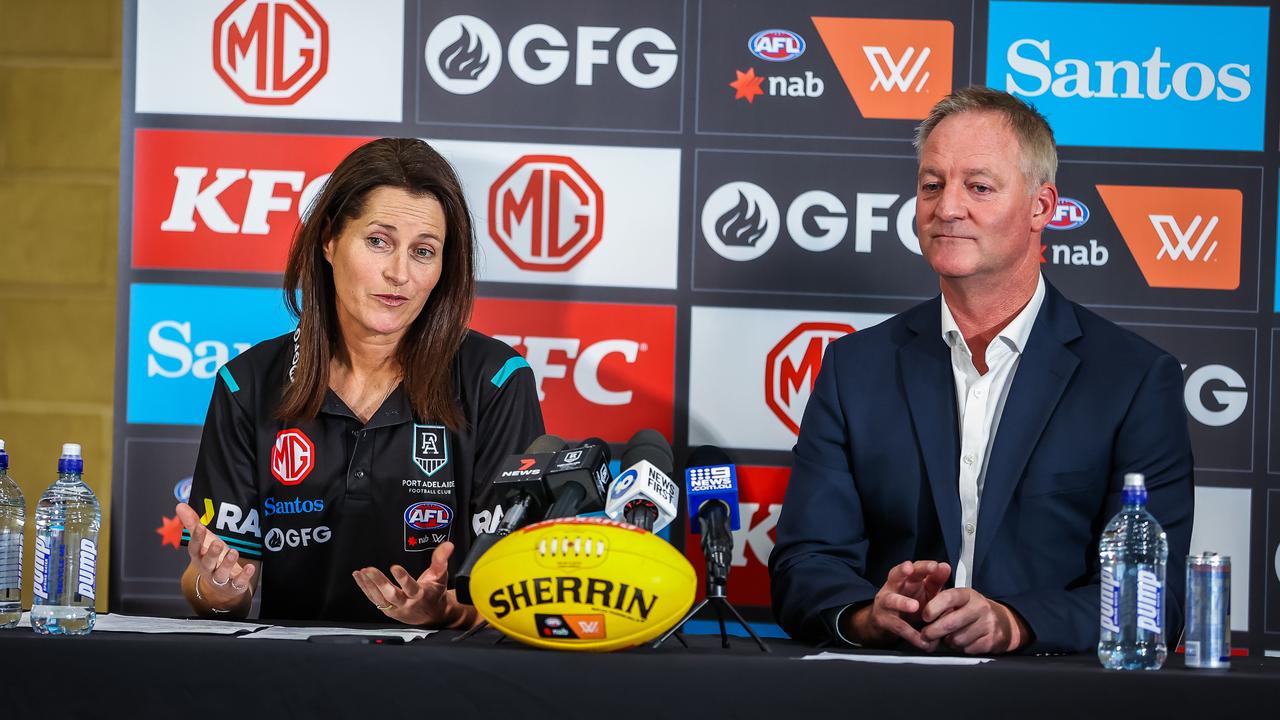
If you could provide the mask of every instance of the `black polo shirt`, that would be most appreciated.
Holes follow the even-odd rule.
[[[492,480],[501,461],[509,454],[522,452],[544,429],[534,378],[525,360],[502,342],[470,330],[452,363],[457,395],[467,426],[454,433],[437,421],[415,417],[401,386],[394,389],[366,425],[330,389],[315,420],[285,424],[273,418],[294,359],[293,333],[258,344],[225,365],[219,372],[205,424],[191,491],[191,505],[215,534],[247,558],[261,559],[261,616],[265,618],[386,621],[355,584],[350,572],[370,565],[390,575],[390,565],[400,564],[416,577],[428,567],[433,549],[447,539],[457,545],[449,566],[456,571],[474,538],[472,516],[492,509],[500,499],[493,496]]]

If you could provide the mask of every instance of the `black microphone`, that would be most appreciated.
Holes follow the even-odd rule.
[[[608,465],[611,458],[609,446],[598,438],[588,438],[575,448],[561,450],[547,468],[545,477],[546,485],[554,500],[544,516],[547,520],[570,517],[583,513],[600,511],[604,509],[604,500],[610,478]]]
[[[567,443],[557,436],[546,434],[534,439],[525,453],[510,455],[501,465],[493,483],[497,496],[503,499],[498,507],[507,507],[494,531],[476,536],[467,556],[453,577],[457,600],[470,604],[469,583],[471,573],[480,557],[504,536],[529,523],[540,515],[552,498],[543,477],[559,451],[567,447]]]
[[[671,478],[674,467],[673,454],[664,436],[652,429],[643,429],[634,434],[623,453],[621,464],[624,469],[610,486],[605,511],[607,516],[615,520],[621,520],[651,532],[662,530],[676,517],[679,487]]]
[[[736,468],[725,452],[716,446],[701,446],[689,455],[686,472],[688,506],[692,534],[702,534],[701,546],[707,562],[707,581],[709,586],[717,586],[723,592],[732,558],[733,546],[732,530],[740,528]]]

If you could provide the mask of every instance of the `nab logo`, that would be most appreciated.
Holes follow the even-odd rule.
[[[851,325],[841,323],[811,322],[800,324],[784,337],[767,355],[765,371],[765,397],[767,406],[787,428],[798,435],[802,416],[818,374],[826,347],[833,341],[856,330]]]
[[[213,63],[218,76],[245,102],[260,105],[292,105],[309,92],[326,74],[329,54],[329,30],[326,21],[306,0],[235,0],[226,7],[214,22]]]
[[[608,46],[622,29],[615,27],[583,26],[576,28],[576,44],[571,52],[568,39],[560,30],[547,24],[538,23],[522,27],[511,36],[507,48],[507,61],[511,71],[521,82],[536,86],[549,85],[563,77],[574,59],[574,83],[579,86],[593,86],[596,66],[610,63]],[[494,81],[502,66],[503,50],[499,36],[486,21],[471,15],[456,15],[439,22],[428,36],[425,44],[424,57],[430,77],[442,88],[452,94],[469,95],[482,91]],[[654,89],[666,84],[675,74],[678,63],[675,42],[665,33],[653,27],[640,27],[623,34],[613,47],[613,62],[623,80],[638,89]]]
[[[1089,218],[1089,208],[1083,203],[1075,199],[1064,197],[1060,197],[1053,217],[1046,227],[1053,230],[1070,230],[1078,228],[1086,224]]]
[[[704,239],[719,255],[733,261],[749,261],[760,257],[771,248],[779,235],[780,219],[778,206],[770,194],[758,185],[749,182],[735,181],[723,185],[711,193],[704,205],[701,217],[701,227]]]
[[[748,49],[754,56],[769,62],[787,62],[800,57],[805,52],[806,44],[802,36],[789,30],[777,29],[767,29],[754,34],[748,41]]]
[[[489,189],[489,234],[503,253],[520,269],[535,271],[565,271],[577,265],[601,241],[604,221],[604,195],[599,185],[573,158],[553,155],[525,155],[507,168]]]
[[[301,483],[315,467],[315,448],[311,440],[300,429],[287,429],[279,432],[272,449],[271,458],[271,472],[278,481],[285,485],[291,486]]]
[[[1234,189],[1175,188],[1099,185],[1098,190],[1147,282],[1152,288],[1177,288],[1223,290],[1235,290],[1240,286],[1243,193]]]
[[[863,118],[919,120],[925,118],[932,106],[952,90],[952,67],[954,27],[950,21],[891,19],[813,17],[813,21]]]

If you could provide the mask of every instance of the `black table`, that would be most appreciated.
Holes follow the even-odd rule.
[[[469,717],[641,718],[798,717],[1094,717],[1110,719],[1155,717],[1280,718],[1280,658],[1237,658],[1226,673],[1184,669],[1181,656],[1174,656],[1160,672],[1110,672],[1102,670],[1093,656],[1009,657],[975,667],[938,667],[798,660],[819,651],[792,641],[769,640],[772,652],[764,655],[747,639],[733,639],[731,650],[720,649],[718,637],[690,636],[688,650],[673,639],[657,650],[645,648],[609,654],[544,651],[506,641],[495,646],[491,629],[460,643],[450,642],[458,633],[447,631],[401,646],[340,645],[199,635],[144,635],[98,632],[79,638],[37,636],[28,629],[0,631],[0,716],[5,718],[98,717],[180,718],[307,717],[429,718],[439,720]]]

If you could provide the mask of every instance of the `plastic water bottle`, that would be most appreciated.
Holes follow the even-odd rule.
[[[82,480],[83,462],[79,444],[66,443],[58,462],[58,478],[42,496],[36,507],[36,541],[33,580],[32,626],[37,633],[77,635],[90,633],[96,620],[95,611],[97,543],[101,515],[98,501],[92,491]]]
[[[1167,655],[1164,629],[1165,574],[1168,549],[1166,534],[1146,508],[1147,495],[1143,474],[1129,473],[1124,478],[1122,509],[1106,526],[1099,544],[1101,587],[1099,660],[1106,669],[1153,670],[1161,668]]]
[[[5,449],[4,441],[0,439],[0,628],[11,628],[17,625],[21,616],[21,578],[25,517],[25,502],[22,492],[16,483],[8,474],[9,459]]]

